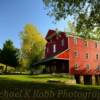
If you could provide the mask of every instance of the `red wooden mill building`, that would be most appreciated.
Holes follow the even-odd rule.
[[[74,35],[69,35],[69,33],[65,32],[58,32],[54,30],[49,30],[46,36],[47,44],[46,43],[45,55],[45,59],[44,59],[38,63],[34,64],[35,65],[46,65],[46,72],[51,73],[67,73],[71,74],[75,76],[77,84],[78,83],[95,84],[100,84],[100,43],[99,41],[91,40],[92,39],[86,40],[80,37],[78,37]]]

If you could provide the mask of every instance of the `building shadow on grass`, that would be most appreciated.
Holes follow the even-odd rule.
[[[99,98],[97,97],[96,97],[92,94],[96,93],[96,94],[100,92],[100,89],[96,88],[90,88],[74,85],[56,84],[58,83],[47,83],[49,82],[45,83],[37,82],[24,80],[23,82],[23,80],[9,79],[4,77],[2,78],[1,76],[0,80],[0,100],[26,100],[26,99],[29,100],[63,100],[67,99],[72,100],[91,100],[89,99],[94,100],[94,99],[96,100],[100,100],[96,98]],[[23,96],[21,98],[15,97],[14,96],[17,96],[15,95],[12,96],[14,97],[8,98],[9,97],[6,98],[4,94],[4,92],[1,97],[1,92],[1,91],[5,90],[3,89],[6,89],[6,93],[8,92],[7,96],[8,96],[8,94],[12,93],[17,94],[15,93],[19,93],[21,92],[21,96]],[[83,94],[88,93],[89,93],[88,98],[83,96],[87,96]],[[3,99],[1,99],[2,96],[3,97]],[[54,95],[50,94],[53,93]],[[12,94],[10,95],[11,97],[12,95]],[[43,94],[44,92],[44,96]],[[99,96],[100,97],[99,95],[96,96]],[[22,93],[21,91],[22,90]],[[76,93],[78,94],[75,94]],[[4,97],[3,96],[4,95]]]
[[[26,88],[30,87],[37,88],[49,88],[53,87],[51,88],[57,87],[58,89],[59,86],[63,87],[67,86],[66,85],[57,81],[58,82],[48,82],[50,81],[46,82],[44,82],[40,81],[42,82],[37,81],[33,81],[32,79],[32,81],[22,80],[16,80],[16,76],[15,79],[11,79],[4,77],[0,77],[0,88],[5,87],[3,88],[8,87],[22,87]],[[38,78],[39,79],[38,77],[34,77],[34,80]],[[32,76],[28,76],[26,77],[31,77]],[[43,76],[42,78],[44,78]],[[46,77],[45,76],[45,78],[46,78]],[[30,78],[30,79],[31,79],[32,78]]]

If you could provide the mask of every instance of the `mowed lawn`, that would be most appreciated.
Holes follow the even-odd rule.
[[[71,89],[70,88],[75,90],[76,89],[89,90],[93,89],[94,90],[100,90],[100,86],[90,85],[80,85],[75,83],[75,80],[73,76],[65,75],[59,75],[45,74],[42,74],[38,75],[0,75],[0,88],[11,87],[30,87],[45,88],[60,88],[64,89],[67,88]]]
[[[37,87],[35,86],[42,88],[44,85],[44,87],[48,87],[49,89],[50,85],[52,87],[60,87],[58,88],[63,87],[67,87],[69,86],[77,88],[85,88],[83,89],[87,88],[85,89],[89,88],[87,89],[91,88],[100,89],[100,86],[88,85],[80,85],[75,83],[75,80],[73,76],[59,74],[61,75],[58,74],[56,75],[48,74],[41,74],[39,75],[0,75],[0,87],[18,87],[16,86],[21,87],[19,86],[24,87]]]
[[[39,75],[0,75],[0,87],[14,87],[12,86],[16,87],[17,86],[26,87],[38,85],[40,86],[44,84],[46,86],[47,85],[51,85],[49,84],[54,85],[52,84],[56,85],[58,84],[59,85],[64,85],[69,82],[69,84],[73,82],[71,81],[75,81],[73,77],[74,76],[63,75],[59,75],[45,74],[41,74]]]
[[[13,90],[13,93],[16,93],[16,87],[17,88],[20,90],[17,90],[18,93],[22,90],[24,91],[22,93],[22,95],[26,96],[25,95],[27,94],[23,93],[27,90],[28,94],[33,97],[34,91],[35,90],[39,89],[38,90],[39,92],[40,93],[36,93],[37,92],[35,91],[36,94],[38,94],[38,95],[44,93],[48,91],[48,93],[52,93],[52,92],[54,93],[54,97],[52,98],[57,98],[53,100],[58,100],[59,97],[60,98],[66,98],[70,100],[91,100],[89,99],[94,100],[94,99],[96,100],[100,100],[96,98],[100,98],[100,86],[86,85],[81,85],[73,83],[75,81],[74,77],[66,75],[56,75],[44,74],[46,75],[40,74],[42,75],[0,75],[0,91],[2,91],[6,89],[7,89],[8,93],[12,92]],[[7,100],[5,99],[4,99],[5,95],[2,100]],[[9,99],[12,100],[16,100],[14,99]],[[49,94],[48,98],[50,96]],[[26,90],[24,90],[22,89],[25,89]],[[31,93],[30,91],[31,89]],[[21,100],[23,100],[22,98]],[[46,100],[48,100],[47,98]],[[37,97],[38,99],[38,96]],[[73,99],[74,98],[76,99]],[[60,100],[62,99],[59,99]]]

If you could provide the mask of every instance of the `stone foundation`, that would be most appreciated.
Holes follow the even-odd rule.
[[[95,75],[96,85],[100,85],[100,75]]]
[[[84,75],[86,76],[75,75],[76,83],[79,84],[85,84],[96,85],[100,85],[100,75]]]
[[[96,85],[96,79],[94,75],[92,77],[92,85]]]
[[[84,84],[84,77],[82,76],[80,76],[80,84]]]

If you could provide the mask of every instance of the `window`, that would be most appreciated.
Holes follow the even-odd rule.
[[[52,43],[52,40],[49,41]]]
[[[85,48],[86,47],[88,46],[88,42],[86,40],[84,43]]]
[[[75,70],[78,70],[78,64],[75,64],[74,67]]]
[[[74,57],[77,57],[78,56],[78,52],[76,50],[74,53]]]
[[[58,36],[56,38],[58,41]]]
[[[56,50],[56,44],[54,44],[53,47],[53,51],[55,54]]]
[[[98,45],[98,44],[96,41],[95,46],[96,49]]]
[[[64,39],[61,40],[61,45],[64,46]]]
[[[100,59],[99,58],[99,55],[97,53],[96,55],[96,60]]]
[[[88,54],[87,52],[85,56],[86,58],[87,60],[88,58]]]
[[[61,34],[58,36],[61,37]]]
[[[86,64],[86,69],[89,70],[90,69],[90,65],[88,64]]]
[[[96,71],[100,71],[100,65],[99,65],[97,66],[96,67]]]
[[[74,43],[77,44],[77,37],[74,37]]]

